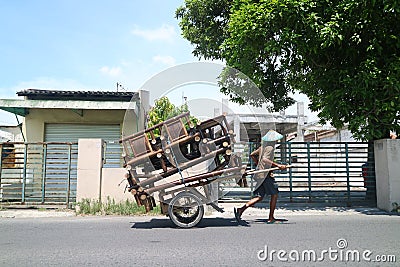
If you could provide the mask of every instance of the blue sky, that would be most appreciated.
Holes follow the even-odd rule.
[[[16,98],[16,92],[27,88],[71,90],[94,90],[115,91],[117,81],[128,90],[135,91],[148,79],[160,71],[177,64],[198,61],[191,54],[192,48],[189,42],[181,37],[178,22],[174,17],[176,8],[182,4],[184,0],[150,0],[144,1],[122,0],[12,0],[0,1],[0,68],[0,98]],[[15,118],[8,113],[0,111],[0,123],[15,124]]]
[[[174,11],[183,1],[166,1],[156,0],[144,1],[72,0],[19,0],[15,1],[0,1],[0,22],[2,26],[0,38],[1,68],[1,96],[13,96],[16,91],[30,86],[63,89],[115,90],[117,80],[129,89],[134,90],[149,76],[172,65],[192,61],[191,48],[188,42],[180,37],[177,21],[174,17]]]

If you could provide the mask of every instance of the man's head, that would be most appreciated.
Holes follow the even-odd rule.
[[[279,133],[274,130],[270,130],[261,138],[262,142],[275,142],[283,138],[283,135]]]
[[[262,147],[265,147],[270,146],[274,148],[277,141],[283,138],[283,135],[271,129],[261,138],[262,143]]]

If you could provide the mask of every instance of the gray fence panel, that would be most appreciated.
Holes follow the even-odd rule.
[[[298,202],[303,203],[305,202],[344,203],[348,205],[363,205],[374,206],[376,202],[375,175],[373,169],[373,162],[368,164],[368,143],[358,142],[289,142],[280,144],[275,150],[275,161],[282,162],[294,166],[286,171],[275,171],[274,175],[276,180],[279,184],[280,192],[280,200],[284,202]],[[248,188],[240,188],[232,183],[226,183],[222,185],[223,196],[224,200],[228,200],[249,199],[252,195],[253,186],[255,184],[251,177],[247,177]],[[242,161],[248,165],[248,169],[256,167],[249,157],[249,154],[260,145],[255,143],[237,144],[242,155]]]
[[[4,204],[28,204],[32,205],[49,204],[61,204],[69,206],[70,203],[75,202],[76,196],[77,164],[77,143],[60,143],[51,142],[47,143],[4,143],[0,144],[1,155],[0,182],[0,201]]]

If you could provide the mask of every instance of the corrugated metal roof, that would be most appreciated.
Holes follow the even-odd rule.
[[[105,91],[76,91],[54,90],[30,89],[26,89],[18,92],[17,93],[18,96],[24,96],[28,99],[37,100],[76,100],[99,101],[122,101],[124,102],[129,101],[133,98],[134,99],[138,99],[140,95],[136,92],[127,92]]]

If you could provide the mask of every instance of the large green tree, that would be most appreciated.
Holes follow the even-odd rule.
[[[292,104],[293,100],[288,96],[290,92],[298,91],[306,94],[311,100],[310,109],[319,112],[319,116],[322,121],[331,121],[333,125],[340,128],[346,123],[355,137],[365,140],[372,140],[388,136],[390,130],[400,131],[400,1],[396,0],[196,0],[185,0],[185,4],[177,9],[176,16],[180,21],[183,36],[194,45],[193,55],[201,58],[225,60],[228,66],[238,69],[252,79],[261,90],[272,110],[280,110]],[[230,86],[221,88],[223,92],[231,96],[233,101],[260,105],[258,96],[241,95]],[[226,81],[228,76],[221,75]]]

